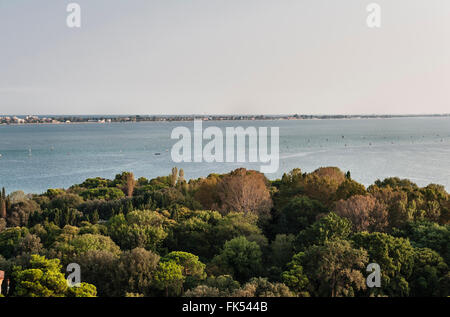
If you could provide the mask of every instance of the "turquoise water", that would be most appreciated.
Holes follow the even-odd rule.
[[[4,185],[9,193],[18,189],[39,194],[49,188],[65,188],[91,177],[111,178],[123,171],[131,171],[137,176],[150,178],[169,174],[173,165],[183,169],[187,178],[197,178],[214,172],[223,173],[239,167],[259,169],[261,164],[239,163],[172,163],[170,149],[176,141],[169,138],[173,127],[185,126],[193,130],[193,122],[146,122],[142,123],[35,125],[0,126],[0,187]],[[442,184],[450,190],[450,118],[396,118],[388,119],[314,120],[276,121],[230,121],[204,122],[202,127],[215,126],[222,128],[239,126],[280,127],[280,166],[277,173],[266,175],[273,180],[284,173],[298,167],[307,173],[321,166],[337,166],[345,171],[350,170],[353,178],[368,186],[377,179],[394,176],[408,178],[422,186],[432,183]]]

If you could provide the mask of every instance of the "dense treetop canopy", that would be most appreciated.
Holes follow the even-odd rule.
[[[183,170],[174,168],[170,175],[149,180],[141,177],[135,181],[133,173],[125,172],[112,179],[92,178],[66,189],[50,189],[42,194],[26,194],[20,191],[7,195],[4,189],[0,196],[0,268],[10,282],[8,292],[4,282],[0,296],[74,297],[107,296],[285,296],[450,296],[450,197],[443,186],[432,184],[422,188],[408,180],[395,178],[379,180],[367,188],[336,167],[323,167],[309,174],[296,169],[271,182],[261,173],[241,168],[224,175],[212,174],[205,178],[186,181]],[[368,263],[378,263],[381,271],[381,288],[369,288],[366,283]],[[66,266],[76,262],[81,268],[82,281],[78,287],[68,287]]]

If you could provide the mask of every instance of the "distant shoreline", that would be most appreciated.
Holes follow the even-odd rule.
[[[302,115],[296,114],[294,115],[127,115],[120,115],[116,116],[112,115],[76,115],[46,116],[10,116],[0,115],[0,125],[17,125],[34,124],[38,125],[43,124],[48,125],[71,124],[100,123],[125,123],[148,122],[187,122],[195,120],[212,121],[246,121],[291,120],[333,120],[356,119],[380,119],[403,118],[449,118],[450,114],[428,114],[382,115]]]

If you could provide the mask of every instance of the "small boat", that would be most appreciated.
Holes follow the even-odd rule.
[[[161,155],[161,153],[157,152],[155,153],[153,154],[158,156],[159,155]]]

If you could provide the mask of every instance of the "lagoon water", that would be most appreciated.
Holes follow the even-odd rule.
[[[175,141],[170,138],[171,130],[178,126],[185,126],[193,130],[193,122],[143,122],[137,123],[34,125],[0,125],[0,187],[4,186],[8,192],[19,190],[35,193],[42,193],[48,188],[65,188],[91,177],[111,178],[123,171],[131,171],[137,176],[151,178],[169,174],[173,165],[184,169],[186,178],[206,177],[209,173],[224,173],[239,167],[259,169],[261,163],[174,163],[171,159],[170,150]],[[350,171],[353,178],[367,186],[376,180],[394,176],[408,178],[422,186],[432,183],[443,184],[449,192],[450,186],[450,118],[446,117],[429,118],[354,119],[344,120],[240,121],[203,121],[203,127],[216,126],[221,128],[238,126],[280,127],[280,165],[277,173],[266,175],[272,180],[297,167],[308,173],[322,166],[336,166],[345,171]]]

